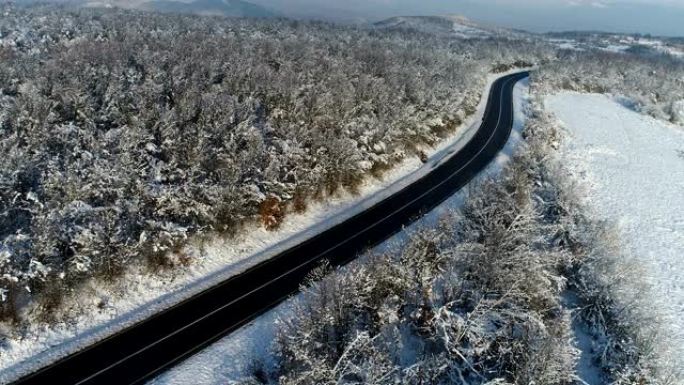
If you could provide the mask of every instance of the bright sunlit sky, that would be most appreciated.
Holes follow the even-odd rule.
[[[348,20],[377,20],[391,16],[406,15],[461,14],[475,20],[510,27],[520,28],[533,31],[566,30],[598,30],[648,33],[662,35],[684,36],[684,0],[247,0],[252,2],[278,10],[286,15],[334,18]]]

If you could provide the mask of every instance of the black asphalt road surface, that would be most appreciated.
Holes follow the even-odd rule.
[[[462,149],[421,179],[373,207],[253,268],[96,344],[19,380],[14,384],[29,385],[85,384],[109,384],[122,385],[143,383],[230,333],[295,293],[309,272],[325,259],[334,265],[342,265],[352,260],[362,251],[385,240],[462,188],[490,163],[506,143],[511,133],[513,120],[513,87],[518,81],[527,77],[528,72],[501,77],[493,84],[481,127],[471,140]]]

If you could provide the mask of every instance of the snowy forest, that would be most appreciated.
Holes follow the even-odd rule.
[[[539,88],[539,92],[550,92],[564,89],[581,92],[606,93],[625,98],[621,101],[630,108],[657,118],[679,124],[684,124],[684,60],[664,54],[655,55],[649,52],[643,53],[621,53],[596,50],[585,51],[563,50],[558,53],[558,60],[547,64],[534,74],[535,86]]]
[[[438,226],[414,233],[403,248],[369,256],[333,272],[325,266],[311,276],[291,316],[280,320],[268,363],[255,360],[244,384],[360,383],[575,384],[582,352],[577,348],[567,296],[572,291],[578,303],[577,317],[587,326],[597,352],[592,362],[612,384],[678,383],[673,375],[659,372],[649,346],[658,337],[647,300],[616,291],[620,280],[639,282],[638,270],[618,271],[620,242],[607,224],[590,217],[581,203],[580,193],[554,155],[564,136],[553,117],[544,111],[541,95],[563,90],[609,94],[629,108],[672,123],[684,124],[684,59],[655,50],[608,51],[606,43],[567,44],[573,35],[542,35],[456,24],[458,17],[396,18],[373,25],[339,25],[326,22],[160,14],[130,10],[19,6],[0,4],[0,287],[0,347],[11,352],[16,341],[30,340],[29,323],[44,334],[69,325],[65,299],[93,282],[122,282],[133,267],[156,279],[169,272],[191,270],[194,256],[182,252],[193,239],[212,236],[227,240],[252,229],[277,231],[288,214],[305,212],[312,202],[323,202],[343,192],[355,194],[364,181],[382,177],[407,158],[425,159],[424,149],[437,146],[475,114],[491,75],[533,66],[522,148],[497,177],[471,186],[461,211],[444,217]],[[682,40],[670,39],[668,47],[684,47]]]
[[[47,7],[23,9],[4,5],[0,22],[0,158],[0,286],[3,319],[17,321],[19,306],[38,299],[46,315],[59,304],[62,295],[89,278],[115,279],[131,264],[148,264],[152,270],[190,263],[166,256],[194,235],[213,231],[230,235],[246,223],[257,223],[274,230],[287,212],[304,210],[311,199],[320,199],[340,189],[353,190],[363,178],[377,176],[405,157],[419,156],[418,145],[434,145],[474,112],[489,73],[506,69],[518,63],[535,63],[551,59],[554,52],[541,42],[521,38],[454,39],[447,35],[283,20],[248,20],[155,14],[110,10],[66,10]]]

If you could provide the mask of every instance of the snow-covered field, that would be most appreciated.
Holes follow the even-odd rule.
[[[578,40],[574,38],[549,38],[548,42],[560,49],[580,51],[595,49],[615,53],[626,53],[632,48],[648,48],[653,50],[653,52],[669,55],[676,58],[680,58],[684,57],[684,52],[679,47],[668,43],[662,40],[654,39],[636,38],[632,36],[620,35],[602,35],[598,36],[586,35],[584,40]]]
[[[254,360],[269,357],[267,353],[273,339],[278,318],[287,316],[295,297],[275,308],[231,335],[223,339],[150,382],[149,385],[178,385],[191,383],[197,385],[215,385],[231,383],[241,378]],[[478,178],[488,175],[496,175],[509,160],[522,141],[521,132],[525,123],[526,111],[528,100],[529,85],[527,80],[521,82],[515,87],[514,94],[515,111],[514,130],[509,141],[504,149],[495,160]],[[408,235],[417,228],[434,224],[441,216],[461,206],[467,193],[467,188],[453,196],[422,218],[374,249],[371,253],[389,249],[402,247]]]
[[[587,183],[586,203],[595,216],[617,222],[625,249],[625,257],[643,267],[646,273],[643,279],[651,286],[647,294],[662,313],[668,334],[673,341],[660,341],[663,349],[670,351],[676,366],[684,367],[684,272],[684,127],[674,126],[637,113],[603,95],[566,93],[547,97],[545,103],[548,110],[561,120],[568,133],[561,152],[564,162],[574,175]]]
[[[196,256],[198,261],[182,272],[174,272],[164,275],[131,274],[115,284],[92,284],[81,296],[72,299],[70,305],[78,315],[69,322],[49,328],[38,326],[25,331],[23,339],[7,339],[0,344],[0,383],[8,382],[20,375],[35,369],[107,336],[201,291],[266,259],[339,222],[399,189],[428,171],[445,157],[465,144],[478,127],[486,105],[486,97],[492,82],[505,74],[491,75],[477,112],[450,137],[438,147],[424,150],[431,157],[425,168],[418,158],[409,158],[387,173],[382,180],[368,180],[360,187],[358,195],[343,193],[324,202],[312,203],[306,213],[287,216],[278,232],[269,232],[260,227],[249,228],[236,238],[195,242],[183,251]]]

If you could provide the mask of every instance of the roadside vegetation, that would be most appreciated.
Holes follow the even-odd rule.
[[[182,268],[192,261],[176,252],[192,236],[209,233],[232,234],[251,223],[275,230],[289,211],[303,211],[312,199],[323,199],[341,189],[353,191],[364,178],[376,177],[406,157],[419,156],[421,147],[437,144],[475,111],[490,71],[519,63],[543,60],[552,53],[540,42],[502,38],[457,40],[447,35],[339,26],[324,23],[281,20],[249,20],[167,15],[109,10],[76,10],[49,8],[18,8],[3,4],[0,35],[0,195],[0,318],[16,324],[38,317],[50,321],[65,294],[77,292],[80,283],[91,278],[116,279],[132,265],[148,265],[151,271],[162,268]]]
[[[498,177],[485,180],[472,188],[461,211],[445,216],[437,227],[418,230],[402,248],[368,257],[336,271],[306,289],[290,313],[279,320],[272,360],[255,359],[251,376],[243,384],[316,384],[351,383],[378,384],[580,384],[579,355],[588,353],[604,384],[675,384],[681,379],[661,365],[652,343],[661,336],[656,313],[636,291],[620,291],[624,280],[638,279],[638,271],[620,264],[619,242],[606,224],[589,219],[577,197],[578,187],[567,178],[553,154],[562,139],[553,119],[536,106],[524,132],[527,144]],[[593,351],[582,352],[576,348],[572,317],[578,317],[594,339]],[[571,309],[565,300],[569,296],[578,296],[577,309]]]

